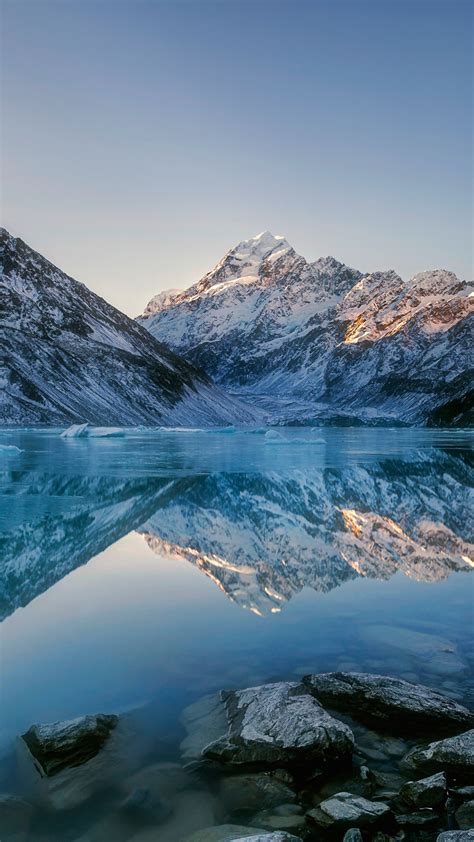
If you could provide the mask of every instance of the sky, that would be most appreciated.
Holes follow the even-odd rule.
[[[472,277],[472,4],[461,0],[160,0],[2,0],[2,225],[129,315],[137,315],[157,291],[193,284],[235,244],[266,229],[285,236],[297,251],[311,261],[327,254],[363,271],[394,268],[405,278],[429,268],[449,268],[464,278]]]

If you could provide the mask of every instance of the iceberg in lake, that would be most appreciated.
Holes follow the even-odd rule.
[[[87,423],[71,425],[70,427],[61,433],[61,438],[97,438],[120,437],[125,436],[125,429],[120,427],[92,427]]]
[[[71,426],[61,433],[61,438],[71,438],[86,437],[88,433],[89,425],[87,422],[82,424],[75,424]]]
[[[4,454],[5,455],[14,455],[18,454],[22,452],[22,450],[16,446],[12,445],[6,445],[0,444],[0,453]]]

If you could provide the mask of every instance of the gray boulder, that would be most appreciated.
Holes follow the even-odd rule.
[[[465,830],[461,830],[447,831],[443,832],[437,836],[436,842],[474,842],[474,828]]]
[[[432,776],[415,781],[410,781],[403,785],[400,790],[399,794],[403,801],[409,805],[417,808],[430,807],[436,807],[444,802],[446,795],[446,777],[443,771]]]
[[[202,747],[202,758],[236,765],[243,764],[253,764],[263,766],[284,766],[295,763],[326,764],[346,760],[352,756],[354,737],[349,727],[328,714],[320,704],[301,684],[288,681],[221,693],[221,706],[225,712],[225,727],[221,727],[221,733],[218,739]],[[191,743],[196,750],[196,744],[191,734],[184,743],[184,748],[188,749]],[[198,723],[201,733],[209,733],[201,718]],[[215,720],[223,725],[221,712],[214,711]]]
[[[305,676],[302,681],[321,703],[332,709],[339,710],[352,715],[356,719],[385,726],[388,730],[400,732],[404,734],[442,728],[461,729],[474,725],[474,714],[464,707],[428,687],[410,683],[404,680],[380,675],[352,672],[335,672]]]
[[[306,816],[323,829],[336,829],[365,828],[376,824],[389,817],[391,810],[385,803],[370,801],[360,796],[356,796],[347,792],[340,792],[320,803],[319,806],[309,811]]]
[[[455,816],[459,828],[464,829],[474,828],[474,800],[470,800],[463,803],[456,811]]]
[[[257,774],[239,775],[223,779],[220,788],[220,799],[228,811],[244,810],[250,812],[276,807],[281,804],[294,802],[296,797],[294,791],[283,782],[271,775],[264,773]]]
[[[80,717],[75,719],[47,724],[37,724],[32,726],[22,737],[41,775],[50,777],[67,768],[79,766],[96,756],[118,722],[118,717],[114,715],[97,714]]]
[[[425,746],[416,746],[407,753],[401,762],[401,767],[406,770],[424,773],[431,773],[443,771],[458,778],[467,779],[472,778],[474,771],[474,728],[459,735],[431,743]]]

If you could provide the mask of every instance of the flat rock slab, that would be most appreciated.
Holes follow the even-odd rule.
[[[402,800],[409,805],[417,808],[430,807],[435,807],[444,803],[446,796],[446,777],[443,771],[432,776],[415,781],[410,781],[404,784],[400,790],[399,794]]]
[[[438,835],[436,842],[474,842],[474,829],[466,829],[468,830],[463,830],[445,831]]]
[[[347,792],[340,792],[320,803],[319,807],[310,810],[306,815],[322,829],[343,829],[368,827],[378,823],[389,816],[391,811],[388,805],[380,802],[375,802]]]
[[[424,773],[443,771],[458,778],[471,780],[474,773],[474,728],[456,736],[430,743],[425,746],[416,746],[405,755],[400,765],[405,770]]]
[[[282,682],[236,691],[226,691],[221,694],[221,704],[225,712],[225,725],[218,739],[203,747],[201,757],[234,765],[249,764],[274,767],[308,762],[322,764],[336,763],[350,758],[354,747],[354,737],[349,727],[327,713],[321,705],[300,683]],[[205,733],[206,729],[200,720],[199,727]]]
[[[252,827],[247,827],[238,825],[226,824],[202,829],[188,837],[184,842],[237,842],[251,842],[283,842],[302,842],[299,838],[285,832],[274,832],[268,833],[265,829]]]
[[[97,714],[80,717],[71,720],[54,722],[49,724],[35,724],[21,737],[32,756],[35,764],[42,776],[51,777],[68,768],[79,766],[96,756],[119,721],[116,715]]]
[[[348,713],[356,719],[380,725],[388,730],[400,732],[404,734],[426,732],[441,728],[459,730],[474,725],[474,714],[464,707],[430,688],[395,678],[367,673],[349,672],[336,672],[304,676],[303,682],[321,703],[330,708]]]

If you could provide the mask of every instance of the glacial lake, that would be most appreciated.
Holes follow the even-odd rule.
[[[182,711],[205,694],[277,680],[295,680],[312,671],[355,670],[398,676],[436,688],[474,708],[472,512],[473,492],[472,432],[460,430],[333,428],[263,430],[171,431],[128,430],[123,437],[63,439],[59,429],[0,429],[0,445],[20,447],[20,452],[0,448],[1,669],[0,788],[32,802],[25,838],[35,840],[123,840],[177,842],[201,827],[233,820],[218,796],[218,783],[181,768]],[[82,766],[81,792],[57,791],[53,809],[18,746],[17,737],[34,724],[99,712],[119,714],[124,724],[108,769],[88,782]],[[156,790],[170,808],[159,830],[140,819],[123,819],[122,803],[136,788]]]

